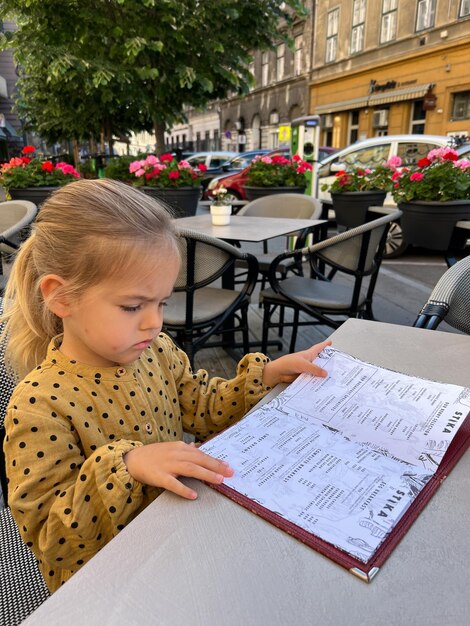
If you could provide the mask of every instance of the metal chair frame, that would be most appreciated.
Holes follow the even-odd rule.
[[[317,324],[337,328],[349,317],[360,317],[373,320],[372,301],[390,223],[401,216],[401,210],[372,221],[305,248],[279,254],[271,265],[268,276],[271,288],[261,292],[260,299],[264,308],[263,323],[262,352],[267,349],[269,328],[278,328],[281,332],[284,327],[292,327],[292,332],[289,351],[294,352],[299,326]],[[310,270],[310,277],[295,276],[279,281],[277,266],[287,260],[291,261],[298,269],[305,259]],[[332,279],[338,272],[354,277],[353,288],[339,287]],[[293,309],[293,320],[286,323],[284,313],[285,308]],[[300,311],[308,314],[312,319],[305,321],[299,319]],[[320,288],[323,292],[318,297],[322,303],[314,303],[316,293]],[[274,322],[273,317],[278,308],[280,311],[279,322]],[[369,278],[365,294],[363,280]],[[340,288],[342,301],[337,300]],[[326,267],[331,270],[326,273]]]

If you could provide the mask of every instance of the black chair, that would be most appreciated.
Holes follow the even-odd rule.
[[[390,223],[400,217],[401,212],[397,211],[300,250],[282,253],[272,263],[269,272],[270,288],[261,291],[260,299],[264,308],[263,323],[262,352],[267,350],[269,328],[276,328],[281,330],[285,327],[292,327],[290,351],[295,351],[298,326],[316,324],[337,328],[349,317],[360,317],[373,320],[372,301],[388,230]],[[297,267],[304,267],[303,275],[295,275],[280,281],[277,269],[279,264],[287,260],[295,263]],[[293,318],[291,322],[285,322],[284,309],[293,309]],[[299,315],[302,311],[311,318],[306,321],[300,321]],[[340,276],[349,276],[352,280],[340,281]],[[279,319],[275,319],[276,311],[280,312]],[[309,269],[309,276],[304,275]]]
[[[421,310],[413,325],[415,327],[435,330],[444,319],[450,325],[466,334],[470,334],[470,256],[467,256],[450,267],[439,280],[433,290],[428,300]]]
[[[29,548],[24,544],[10,510],[8,506],[8,496],[3,445],[5,433],[4,424],[5,412],[15,384],[7,373],[4,363],[4,347],[0,345],[0,475],[3,498],[5,507],[0,509],[0,623],[10,626],[15,626],[24,620],[47,599],[50,594],[38,567],[37,560]],[[0,315],[3,310],[3,302],[0,297]]]
[[[237,214],[241,216],[272,217],[300,219],[321,219],[322,206],[320,201],[312,196],[296,193],[287,193],[285,194],[273,194],[261,197],[246,204]],[[258,279],[261,283],[261,289],[264,289],[268,279],[269,266],[277,255],[269,252],[268,241],[263,241],[263,252],[256,253],[259,267],[259,275]],[[311,229],[307,229],[286,237],[286,249],[296,249],[305,247]],[[281,263],[278,268],[279,275],[284,279],[291,268],[288,263]],[[241,272],[236,275],[236,283],[243,279],[245,273]],[[246,265],[242,262],[237,262],[237,268]]]
[[[257,280],[258,265],[256,258],[221,240],[182,228],[179,233],[182,264],[175,286],[175,290],[165,310],[164,323],[164,330],[174,336],[176,342],[187,354],[192,364],[196,351],[204,347],[233,347],[233,336],[235,332],[242,332],[244,352],[249,352],[248,307],[251,295]],[[240,290],[234,290],[234,268],[238,259],[247,262],[248,271]],[[219,340],[208,340],[215,335],[221,335]]]

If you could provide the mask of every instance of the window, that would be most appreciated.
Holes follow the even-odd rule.
[[[426,29],[430,28],[434,26],[435,8],[435,0],[418,0],[416,28],[416,32]]]
[[[460,5],[459,13],[459,17],[465,17],[470,16],[470,0],[461,0]]]
[[[339,23],[339,9],[335,9],[328,12],[327,19],[327,29],[326,52],[325,62],[330,62],[335,61],[337,52],[338,25]]]
[[[426,112],[423,108],[423,100],[417,100],[413,102],[410,129],[410,134],[424,134],[425,130],[425,122]]]
[[[352,32],[351,33],[351,54],[361,52],[364,46],[364,28],[365,22],[366,0],[354,0],[353,7]]]
[[[397,154],[402,160],[402,165],[407,166],[416,165],[419,160],[427,155],[429,151],[440,147],[439,145],[428,143],[415,143],[406,141],[398,144],[397,150]]]
[[[355,110],[350,112],[349,117],[349,144],[353,144],[358,140],[359,122],[359,110]]]
[[[453,96],[452,119],[455,120],[462,120],[470,118],[470,91],[469,91],[455,93]]]
[[[300,36],[295,37],[295,41],[294,64],[294,73],[296,76],[302,73],[303,65],[303,59],[302,55],[303,51],[303,39],[302,35],[298,35]]]
[[[251,92],[256,86],[255,68],[255,64],[253,60],[249,65],[248,68],[249,73],[251,74],[253,82],[251,86],[249,88]]]
[[[267,51],[262,53],[262,81],[261,79],[262,86],[266,86],[268,84],[269,64],[269,51],[268,53]]]
[[[349,167],[359,166],[368,167],[373,167],[381,164],[389,158],[391,143],[384,143],[379,145],[359,149],[351,152],[342,159],[342,162]]]
[[[397,0],[383,0],[380,39],[380,43],[385,43],[394,40],[396,36],[397,14]]]
[[[284,76],[285,58],[285,44],[279,44],[276,49],[276,80],[279,81],[283,80]]]

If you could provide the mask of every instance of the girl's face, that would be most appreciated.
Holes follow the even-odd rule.
[[[70,359],[84,364],[106,367],[134,362],[161,331],[163,320],[163,310],[165,303],[171,295],[180,265],[177,253],[169,245],[163,255],[161,249],[153,255],[147,255],[127,276],[110,278],[88,289],[77,299],[70,302],[68,315],[63,318],[64,335],[60,351]]]

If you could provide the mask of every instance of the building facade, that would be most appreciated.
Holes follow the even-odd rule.
[[[320,115],[322,124],[320,144],[343,147],[363,138],[389,134],[414,133],[466,136],[470,135],[470,73],[467,65],[470,54],[470,0],[347,0],[322,0],[317,3],[314,37],[314,57],[310,85],[309,112]]]

